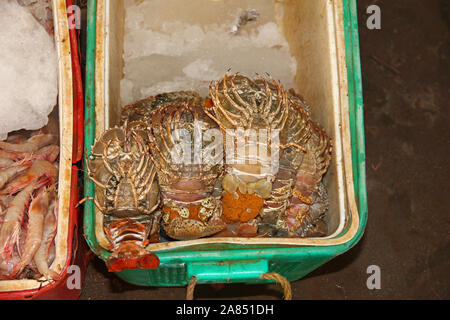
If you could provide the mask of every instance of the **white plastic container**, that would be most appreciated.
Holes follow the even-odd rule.
[[[311,107],[313,120],[321,123],[332,138],[334,147],[332,162],[324,180],[329,194],[330,206],[328,215],[329,237],[296,239],[290,238],[212,238],[151,244],[148,248],[154,252],[160,250],[202,244],[222,243],[284,245],[297,246],[330,246],[346,243],[356,235],[359,225],[359,219],[354,193],[349,122],[349,108],[344,30],[343,3],[337,0],[277,0],[275,6],[274,14],[278,15],[278,22],[290,46],[291,54],[297,59],[297,70],[295,78],[296,91],[302,95]],[[96,136],[98,137],[105,129],[118,123],[121,106],[120,95],[120,83],[124,66],[123,61],[125,5],[127,1],[121,0],[109,1],[97,0],[96,71]],[[108,242],[103,231],[102,213],[96,212],[96,237],[101,247],[108,248]],[[163,10],[145,13],[147,19],[152,19],[152,15],[163,15],[167,13]],[[218,2],[228,2],[224,0],[204,0],[204,6],[208,8]],[[177,15],[185,14],[183,10],[170,13],[170,19],[176,19]],[[266,70],[253,70],[261,74]]]

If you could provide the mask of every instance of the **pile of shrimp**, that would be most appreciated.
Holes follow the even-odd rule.
[[[57,136],[38,133],[28,139],[22,135],[10,136],[7,141],[0,141],[0,280],[38,279],[57,280],[59,276],[50,268],[55,256],[55,238],[57,230],[57,214],[58,210],[57,191],[59,147],[57,143]]]

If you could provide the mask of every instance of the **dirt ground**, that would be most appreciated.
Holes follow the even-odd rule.
[[[449,45],[449,0],[358,0],[364,98],[369,218],[365,235],[356,247],[318,269],[303,279],[292,284],[293,299],[450,299],[450,264],[449,141]],[[143,288],[130,285],[108,273],[102,261],[95,259],[89,266],[81,299],[185,299],[186,288]],[[219,291],[208,285],[199,285],[196,290],[195,299],[280,299],[283,291],[276,285],[252,285],[232,284]],[[381,30],[368,30],[366,8],[375,3],[381,8],[382,18]],[[366,285],[369,265],[378,265],[381,271],[381,290],[369,290]]]

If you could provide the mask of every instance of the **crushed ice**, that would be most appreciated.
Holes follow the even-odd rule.
[[[31,130],[38,130],[48,123],[48,116],[56,104],[58,91],[57,82],[57,62],[56,51],[53,39],[26,8],[21,7],[16,1],[2,0],[0,4],[0,25],[2,29],[0,33],[0,88],[0,140],[4,140],[9,132],[22,129]]]
[[[185,90],[194,90],[205,96],[208,95],[208,88],[211,81],[219,79],[229,68],[233,72],[239,72],[249,75],[269,73],[289,87],[294,87],[294,79],[297,63],[290,53],[289,46],[276,23],[274,1],[245,0],[212,1],[190,0],[188,6],[184,0],[126,0],[125,34],[124,47],[124,76],[121,82],[121,100],[124,105],[148,96],[168,91]],[[230,32],[236,25],[236,21],[241,21],[238,32]]]

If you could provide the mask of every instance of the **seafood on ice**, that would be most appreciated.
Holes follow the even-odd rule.
[[[56,280],[60,277],[51,268],[54,257],[55,245],[54,241],[57,229],[57,186],[58,172],[55,163],[59,156],[59,147],[55,145],[58,137],[48,134],[37,134],[28,139],[17,137],[0,143],[0,279],[37,279]]]

